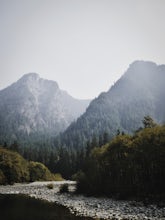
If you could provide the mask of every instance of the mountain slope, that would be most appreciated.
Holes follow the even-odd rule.
[[[0,91],[0,140],[3,144],[3,141],[12,140],[26,141],[26,139],[33,139],[37,140],[54,136],[65,130],[69,124],[84,112],[89,103],[89,100],[79,100],[75,99],[69,95],[64,91],[60,90],[57,83],[53,81],[41,79],[38,74],[34,73],[24,75],[20,80],[5,89]]]
[[[123,132],[131,133],[138,129],[142,124],[141,122],[144,116],[149,115],[159,123],[165,122],[165,91],[164,87],[165,83],[165,65],[161,65],[159,66],[152,62],[136,61],[130,65],[128,69],[122,77],[112,86],[108,92],[101,93],[98,98],[92,101],[84,114],[68,127],[66,131],[61,135],[61,139],[65,145],[72,147],[81,147],[85,146],[87,140],[89,140],[95,135],[97,138],[105,132],[107,132],[110,134],[110,138],[116,134],[118,129]]]

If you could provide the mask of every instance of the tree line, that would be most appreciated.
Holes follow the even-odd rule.
[[[144,128],[140,128],[134,135],[118,135],[108,143],[101,147],[97,147],[93,148],[87,158],[84,166],[81,171],[76,174],[75,177],[78,181],[78,191],[90,194],[103,194],[107,196],[114,196],[123,198],[136,197],[146,197],[163,199],[165,195],[165,187],[164,189],[165,181],[165,126],[156,125],[152,119],[148,116],[143,119]]]
[[[4,175],[10,177],[11,173],[5,168],[7,171],[4,172],[2,164],[2,151],[9,151],[13,154],[18,154],[14,151],[20,152],[27,159],[26,162],[18,162],[21,160],[16,157],[18,161],[16,164],[26,170],[24,173],[26,177],[21,177],[21,170],[17,169],[13,172],[19,173],[19,178],[13,179],[20,181],[28,180],[35,181],[35,176],[39,176],[34,172],[43,173],[39,171],[35,171],[40,167],[44,168],[39,164],[42,162],[49,168],[51,172],[60,173],[66,178],[72,178],[78,181],[78,192],[82,192],[88,194],[103,194],[107,196],[113,196],[125,198],[132,197],[151,197],[160,199],[165,197],[165,192],[164,188],[165,180],[165,125],[157,125],[149,115],[143,118],[143,127],[141,127],[132,135],[125,134],[119,130],[116,131],[116,137],[110,140],[110,135],[106,132],[99,136],[95,135],[87,141],[85,147],[77,149],[65,146],[60,146],[54,147],[54,145],[44,143],[40,143],[34,148],[22,148],[16,142],[11,145],[4,144],[4,145],[0,153],[1,156],[0,161],[0,182]],[[8,163],[8,167],[12,167],[12,164],[9,159]],[[27,168],[32,170],[29,174],[26,168]],[[11,182],[14,180],[10,179],[7,182]],[[36,162],[29,162],[31,161],[38,161]]]
[[[31,161],[36,161],[42,163],[49,168],[51,172],[56,173],[60,173],[64,178],[69,179],[82,168],[84,163],[85,163],[86,157],[89,153],[94,147],[101,146],[106,143],[110,140],[110,136],[108,132],[103,132],[103,134],[98,136],[94,134],[86,143],[82,143],[84,147],[78,148],[80,147],[76,148],[71,147],[68,145],[63,145],[56,139],[43,142],[35,142],[35,146],[28,145],[26,146],[19,144],[19,142],[15,141],[11,144],[8,144],[6,141],[2,146],[6,149],[17,152],[23,156],[26,160]]]
[[[16,182],[28,182],[39,181],[58,180],[62,180],[62,177],[59,175],[51,173],[49,169],[43,164],[39,162],[29,161],[25,160],[21,155],[16,152],[0,147],[0,184],[12,184]]]

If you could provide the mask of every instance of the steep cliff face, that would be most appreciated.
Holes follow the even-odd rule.
[[[70,124],[74,120],[78,117],[84,112],[89,103],[89,100],[79,100],[75,99],[65,92],[61,90],[56,82],[40,78],[38,74],[34,73],[30,73],[25,75],[19,80],[15,83],[5,89],[0,91],[0,138],[1,142],[8,140],[14,139],[25,140],[30,136],[36,137],[36,138],[44,136],[46,138],[57,135],[60,132],[64,131]]]

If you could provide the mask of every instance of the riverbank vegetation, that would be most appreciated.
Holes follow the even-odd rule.
[[[82,192],[88,194],[103,194],[107,196],[114,196],[122,198],[132,198],[130,197],[144,198],[149,197],[155,199],[165,199],[165,187],[164,189],[165,181],[165,126],[157,126],[149,117],[147,122],[147,117],[144,121],[144,128],[140,130],[133,135],[117,135],[112,141],[101,147],[93,148],[86,159],[86,162],[82,170],[73,177],[78,180],[78,192]]]
[[[152,198],[155,200],[164,200],[165,196],[165,125],[157,125],[150,116],[146,116],[143,121],[143,128],[141,128],[132,135],[125,134],[118,129],[116,137],[109,142],[108,139],[108,134],[104,134],[104,142],[100,142],[101,138],[94,135],[92,139],[88,141],[85,148],[77,151],[65,146],[62,146],[53,150],[53,148],[45,147],[42,153],[43,148],[41,148],[39,152],[33,149],[31,156],[35,156],[37,162],[31,161],[31,157],[26,160],[14,150],[19,151],[20,147],[15,144],[11,146],[6,146],[0,148],[0,184],[3,184],[17,182],[24,182],[40,180],[62,180],[61,174],[52,174],[52,171],[61,172],[65,178],[72,178],[78,182],[77,191],[83,193],[90,195],[105,195],[110,197],[114,196],[118,198]],[[40,163],[44,160],[44,164]],[[50,169],[47,168],[47,164]]]
[[[58,180],[62,180],[62,177],[58,174],[52,174],[48,168],[43,164],[39,162],[30,161],[30,162],[24,159],[21,155],[16,152],[0,147],[0,184],[12,184],[16,182],[43,181]]]

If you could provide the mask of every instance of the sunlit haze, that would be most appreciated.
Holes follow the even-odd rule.
[[[66,91],[74,97],[79,98],[93,98],[103,91],[107,91],[110,87],[127,69],[130,63],[136,60],[150,60],[160,64],[165,63],[165,0],[56,0],[0,0],[0,28],[1,32],[0,37],[0,89],[2,89],[19,79],[23,74],[31,72],[36,72],[43,78],[49,79],[58,82],[60,88]]]

